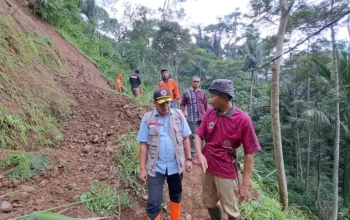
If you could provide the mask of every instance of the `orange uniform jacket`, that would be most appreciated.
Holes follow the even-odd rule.
[[[176,99],[180,99],[179,91],[177,83],[175,79],[169,79],[168,82],[164,82],[163,80],[158,83],[157,87],[160,88],[165,88],[169,90],[170,92],[171,97],[174,102]]]
[[[116,91],[123,92],[122,89],[122,83],[121,79],[118,78],[116,81],[115,87],[116,85]]]

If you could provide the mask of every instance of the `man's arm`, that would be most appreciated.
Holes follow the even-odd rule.
[[[138,77],[138,85],[141,85],[141,78],[138,74],[137,79]]]
[[[186,158],[191,158],[190,144],[190,140],[188,135],[187,137],[184,137],[183,142],[185,153]]]
[[[206,173],[206,171],[208,167],[207,161],[205,157],[202,153],[202,141],[201,137],[199,137],[196,133],[195,135],[195,149],[196,151],[199,164],[201,167],[204,173]]]
[[[247,197],[248,195],[248,191],[250,183],[251,175],[253,170],[254,162],[254,155],[252,154],[245,154],[244,159],[244,167],[243,180],[240,186],[239,187],[239,204],[243,202]]]
[[[140,145],[139,155],[140,165],[140,170],[145,170],[146,168],[146,163],[147,155],[148,147],[147,143],[141,142]]]
[[[241,141],[243,145],[245,157],[244,155],[244,167],[243,180],[240,186],[239,187],[239,204],[247,198],[251,175],[253,170],[254,162],[254,153],[260,151],[261,149],[260,145],[257,139],[254,128],[253,123],[249,116],[247,115],[243,122],[243,126],[241,134]]]
[[[144,181],[148,180],[147,179],[146,163],[147,157],[148,146],[147,143],[141,142],[140,143],[139,157],[140,165],[140,179]]]
[[[181,99],[180,98],[179,91],[177,83],[177,82],[174,78],[174,92],[177,100]]]
[[[182,98],[181,105],[180,103],[180,108],[185,115],[186,115],[185,110],[186,105],[187,101],[187,96],[186,98],[185,93],[184,91]]]
[[[148,141],[148,137],[149,129],[147,123],[147,121],[144,116],[141,121],[140,128],[138,133],[137,140],[138,141],[140,142],[139,159],[140,165],[140,172],[139,176],[141,180],[146,181],[147,179],[146,163],[147,157],[148,147],[147,143]]]
[[[203,102],[204,106],[204,110],[207,111],[208,109],[208,101],[205,93],[203,90],[204,96],[204,104]]]
[[[251,177],[254,165],[254,154],[245,154],[244,159],[244,167],[243,178],[242,185],[249,186],[250,184]]]
[[[202,155],[202,143],[203,145],[202,140],[197,134],[194,135],[195,139],[195,148],[197,155]]]

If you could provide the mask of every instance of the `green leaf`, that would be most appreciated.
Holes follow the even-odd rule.
[[[58,214],[50,212],[41,212],[39,213],[34,213],[30,215],[29,216],[24,218],[26,220],[74,220],[74,218],[68,217]]]
[[[315,58],[311,58],[311,62],[313,65],[315,73],[323,77],[328,81],[331,82],[331,72],[329,68],[325,65],[321,63],[317,60]]]

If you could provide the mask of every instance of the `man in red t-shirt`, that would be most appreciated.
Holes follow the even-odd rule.
[[[235,107],[231,101],[234,97],[233,82],[225,79],[213,80],[212,86],[209,90],[211,97],[210,99],[212,106],[207,112],[199,128],[196,133],[195,142],[198,161],[205,173],[202,188],[202,197],[203,205],[208,208],[209,213],[212,220],[222,220],[222,209],[227,213],[229,220],[236,220],[240,218],[238,206],[247,197],[249,185],[254,163],[254,153],[261,150],[260,146],[255,133],[253,124],[250,118],[245,112],[240,109]],[[236,150],[242,143],[244,151],[244,171],[242,181],[238,179],[238,171],[236,157]],[[202,151],[202,139],[206,144]]]

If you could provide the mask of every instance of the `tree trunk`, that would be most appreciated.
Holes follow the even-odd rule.
[[[95,0],[87,0],[87,11],[86,16],[90,19],[94,17],[94,16]]]
[[[338,180],[339,170],[339,155],[340,133],[340,121],[339,92],[339,76],[337,62],[337,54],[335,40],[335,34],[334,27],[335,26],[331,25],[331,29],[332,51],[332,64],[335,83],[335,90],[337,101],[336,99],[335,112],[335,132],[334,153],[333,175],[333,205],[332,220],[336,220],[338,215],[338,184],[339,178]],[[332,1],[332,13],[333,11],[333,0]]]
[[[250,102],[249,111],[251,118],[253,114],[252,106],[253,104],[252,105],[253,101],[253,97],[254,85],[254,70],[252,70],[251,79],[251,85],[250,98]]]
[[[275,57],[280,57],[279,58],[275,61],[272,67],[271,95],[271,108],[272,128],[274,148],[276,167],[276,171],[278,180],[279,188],[280,202],[284,211],[288,208],[288,196],[287,183],[285,173],[283,154],[281,135],[280,121],[279,108],[279,79],[280,67],[282,58],[281,56],[283,52],[284,40],[285,32],[289,17],[289,11],[286,0],[280,0],[281,15],[280,16],[280,22],[277,36],[278,38],[276,45],[276,52]]]
[[[319,206],[320,202],[320,195],[321,181],[321,177],[320,179],[321,175],[321,143],[319,143],[318,150],[318,157],[317,174],[317,191],[316,200],[315,204],[317,209],[321,206]]]
[[[347,23],[348,23],[347,27],[349,40],[348,47],[348,51],[349,59],[350,61],[350,15],[348,15]]]
[[[300,138],[298,126],[296,126],[296,136],[295,134],[296,139],[295,143],[296,147],[296,177],[300,178],[301,182],[303,178],[301,154],[300,147]],[[293,92],[293,98],[294,104],[295,118],[298,118],[298,108],[296,100],[296,94],[297,84],[295,81]],[[293,67],[292,63],[290,68],[291,68],[294,80],[295,76],[293,69]],[[293,56],[291,52],[290,55],[290,60],[292,60]]]
[[[309,127],[308,134],[308,139],[307,156],[306,170],[305,179],[305,191],[308,192],[309,180],[310,164],[311,145],[311,132]]]
[[[299,164],[299,166],[297,165],[299,175],[301,182],[303,179],[303,173],[302,160],[300,148],[300,138],[299,131],[297,128],[296,132],[297,136],[297,164]]]
[[[308,192],[309,181],[310,163],[311,145],[311,128],[309,128],[308,131],[308,138],[307,155],[306,173],[305,180],[305,191]],[[308,77],[307,80],[307,97],[307,101],[309,104],[310,100],[310,81]],[[309,47],[308,48],[309,50]]]
[[[167,12],[170,2],[170,0],[166,0],[164,1],[163,10],[163,16],[162,14],[163,20],[166,20],[166,16]]]

